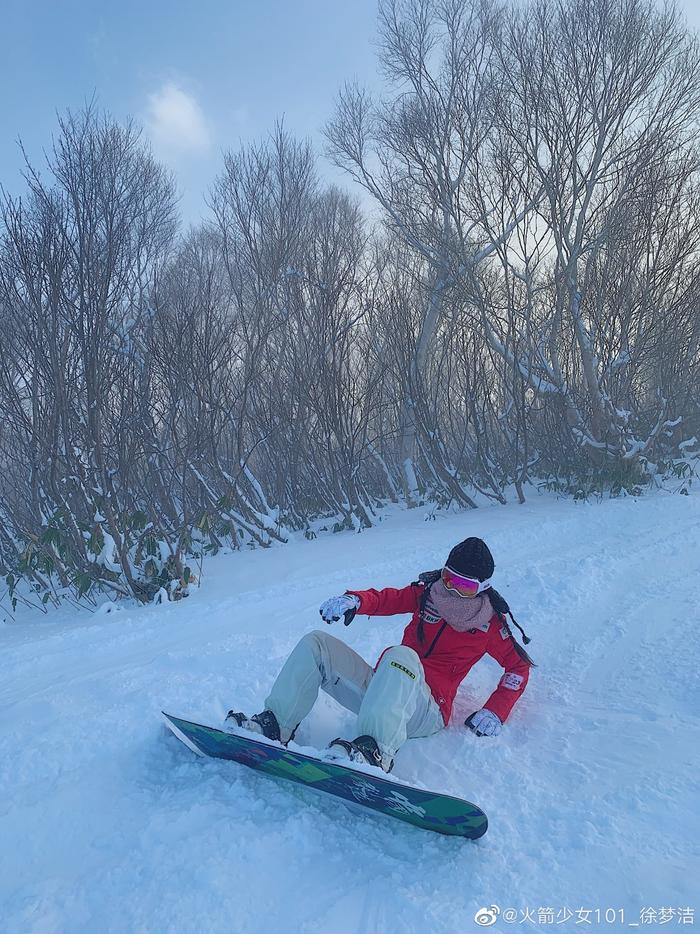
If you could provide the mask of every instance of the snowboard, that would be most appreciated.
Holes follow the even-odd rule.
[[[420,789],[342,765],[333,760],[313,757],[269,742],[180,719],[163,712],[166,725],[182,742],[198,755],[232,760],[268,775],[292,781],[330,794],[349,802],[433,832],[476,840],[486,832],[488,824],[485,813],[472,803],[443,794]]]

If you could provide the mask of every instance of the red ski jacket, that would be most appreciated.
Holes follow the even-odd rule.
[[[436,620],[423,614],[423,642],[417,638],[421,599],[425,585],[419,582],[400,589],[390,588],[346,592],[355,595],[362,601],[357,613],[372,616],[387,616],[412,612],[412,618],[404,632],[402,643],[417,652],[423,665],[426,681],[447,725],[449,720],[456,691],[475,663],[487,653],[506,670],[496,689],[483,706],[494,713],[504,722],[527,684],[530,666],[516,651],[513,640],[495,612],[484,628],[458,632],[442,619]]]

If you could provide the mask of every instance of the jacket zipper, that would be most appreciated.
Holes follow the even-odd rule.
[[[431,653],[435,645],[447,624],[446,622],[443,622],[439,630],[427,651],[422,658],[427,658]]]

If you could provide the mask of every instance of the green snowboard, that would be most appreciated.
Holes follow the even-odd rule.
[[[167,727],[197,755],[233,760],[269,775],[290,780],[335,796],[421,828],[443,834],[475,839],[486,833],[488,824],[486,815],[475,804],[443,794],[426,791],[330,761],[296,752],[279,745],[257,740],[247,735],[234,734],[188,721],[163,713]]]

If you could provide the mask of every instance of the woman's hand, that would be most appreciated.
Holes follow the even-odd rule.
[[[465,725],[479,736],[495,736],[499,734],[502,727],[502,723],[498,716],[488,709],[482,708],[474,713],[465,720]]]
[[[350,594],[346,594],[339,596],[330,598],[321,605],[319,612],[325,622],[329,624],[344,617],[344,625],[349,625],[356,613],[360,605],[360,600],[357,596]]]

